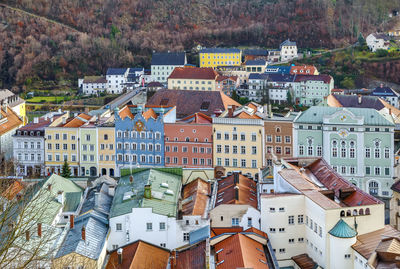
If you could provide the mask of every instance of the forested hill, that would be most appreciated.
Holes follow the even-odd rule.
[[[6,87],[28,84],[35,79],[59,81],[65,79],[74,79],[83,73],[90,74],[102,73],[109,66],[121,66],[148,65],[152,51],[189,49],[198,44],[205,46],[236,46],[243,45],[267,47],[277,47],[282,40],[289,38],[297,41],[300,47],[334,47],[355,41],[359,32],[366,33],[385,27],[390,11],[400,8],[399,0],[210,0],[25,0],[0,0],[0,2],[14,8],[0,6],[0,86]],[[21,9],[31,14],[17,10]]]

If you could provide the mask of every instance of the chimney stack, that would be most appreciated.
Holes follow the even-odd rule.
[[[82,226],[81,233],[82,240],[84,240],[85,242],[86,238],[86,231],[84,226]]]
[[[151,199],[151,185],[147,184],[146,186],[145,184],[144,191],[144,197],[148,199]]]
[[[43,224],[39,223],[37,225],[37,232],[39,237],[43,236],[42,235],[42,225]]]
[[[234,183],[236,186],[239,182],[239,174],[236,172],[235,171],[233,175],[234,177]]]
[[[176,251],[172,251],[171,255],[171,259],[170,264],[171,269],[175,269],[176,267]]]
[[[133,179],[134,181],[132,174],[129,178],[130,183],[133,183]]]
[[[62,124],[66,124],[66,118],[64,117],[62,117]]]
[[[73,229],[74,227],[74,216],[72,213],[70,216],[70,229]]]
[[[120,248],[117,250],[118,258],[118,264],[122,264],[123,260],[123,250],[124,249]]]
[[[235,192],[235,200],[239,200],[239,186],[235,186],[234,188]]]
[[[230,105],[232,106],[228,106],[228,117],[231,118],[233,117],[234,107],[235,106]]]
[[[389,115],[393,114],[392,113],[392,111],[390,107],[389,109]]]
[[[39,121],[39,118],[38,117],[34,117],[34,122],[36,125]]]
[[[52,185],[50,184],[49,183],[47,187],[49,192],[50,190],[51,192]]]
[[[29,241],[30,239],[30,233],[28,229],[26,232],[25,230],[26,241]]]
[[[109,186],[108,191],[108,195],[110,196],[114,196],[115,192],[115,186]]]
[[[362,96],[360,95],[358,95],[358,104],[361,104],[362,100]]]
[[[94,206],[97,207],[99,206],[99,199],[100,193],[98,192],[97,191],[94,195]]]

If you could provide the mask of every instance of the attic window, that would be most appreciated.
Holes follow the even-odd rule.
[[[207,111],[209,109],[210,103],[209,101],[206,101],[202,102],[202,103],[200,107],[200,110],[203,111]]]
[[[163,182],[163,183],[160,184],[161,187],[168,188],[168,183]]]
[[[168,104],[169,100],[169,98],[163,98],[160,103],[161,106],[164,106]]]

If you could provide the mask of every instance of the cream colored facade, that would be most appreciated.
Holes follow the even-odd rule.
[[[69,268],[76,268],[95,269],[99,269],[103,267],[103,265],[106,255],[106,245],[105,243],[98,259],[97,260],[91,259],[82,255],[75,253],[71,253],[67,255],[58,258],[53,261],[52,268],[56,269]]]
[[[239,219],[239,226],[243,227],[244,231],[248,228],[254,227],[260,230],[260,211],[256,209],[249,205],[235,204],[223,204],[213,208],[210,212],[210,222],[212,228],[223,227],[230,227],[234,226],[232,219],[237,218]]]
[[[115,127],[109,127],[97,126],[98,132],[98,155],[99,153],[98,162],[98,169],[100,174],[102,175],[115,176],[115,137]]]
[[[216,89],[216,83],[215,79],[181,79],[175,78],[177,79],[168,78],[168,89],[190,90],[213,91],[217,90]]]
[[[392,197],[390,201],[390,224],[398,230],[400,230],[400,193],[396,192],[398,191],[393,191],[393,193]]]
[[[253,177],[258,178],[259,169],[263,167],[265,163],[264,144],[263,146],[264,136],[264,122],[260,119],[221,118],[213,118],[213,162],[214,166],[223,166],[226,170],[226,172],[236,171],[240,171],[245,175],[249,172]]]
[[[79,175],[79,135],[78,128],[56,127],[47,127],[45,130],[45,160],[46,174],[55,173],[60,175],[62,166],[64,163],[66,159],[71,169],[72,175],[77,176]]]

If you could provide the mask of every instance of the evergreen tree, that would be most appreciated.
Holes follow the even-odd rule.
[[[67,161],[64,161],[64,163],[62,167],[61,177],[62,175],[62,177],[69,178],[71,173],[71,170]]]
[[[236,90],[233,90],[231,98],[236,101],[238,102],[239,100],[239,98],[236,92]]]

